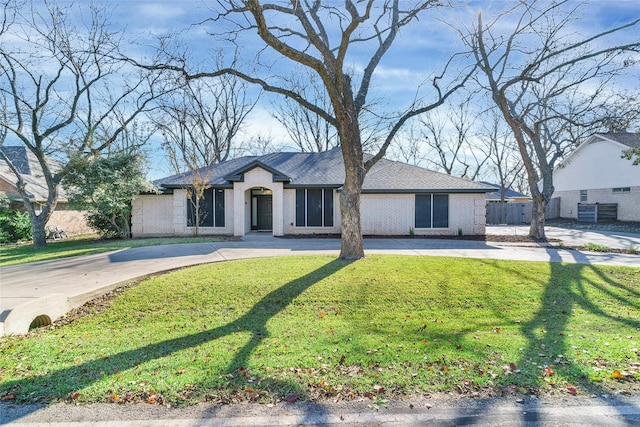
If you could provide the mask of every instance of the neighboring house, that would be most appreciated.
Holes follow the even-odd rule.
[[[631,148],[640,146],[640,133],[602,133],[591,136],[579,146],[554,170],[553,179],[555,190],[553,196],[561,198],[561,217],[572,218],[577,218],[577,203],[614,203],[618,205],[617,218],[622,221],[640,221],[640,166],[634,165],[632,161],[622,158],[622,152]]]
[[[531,201],[531,197],[524,194],[511,189],[512,188],[507,188],[505,194],[505,202],[510,203],[526,203]],[[486,200],[488,203],[493,202],[501,202],[501,186],[498,184],[482,181],[480,183],[494,188],[494,191],[488,192],[486,195]]]
[[[267,230],[276,236],[287,235],[341,233],[341,220],[339,196],[344,180],[344,166],[341,150],[337,148],[323,153],[277,153],[256,157],[242,157],[224,162],[199,170],[196,176],[205,177],[211,188],[206,191],[203,208],[205,215],[200,224],[199,233],[242,236],[253,230]],[[481,235],[485,233],[485,193],[492,189],[481,184],[398,162],[382,159],[369,171],[364,182],[361,203],[361,222],[363,235],[458,235]],[[193,172],[163,178],[154,182],[161,194],[142,194],[133,201],[132,236],[191,235],[194,231],[193,205],[187,197],[187,189],[193,180]]]
[[[5,153],[14,166],[18,169],[25,183],[31,202],[35,204],[37,214],[40,210],[40,206],[45,205],[48,195],[48,190],[42,169],[36,157],[23,146],[0,146],[0,150]],[[59,187],[59,197],[57,205],[47,225],[49,227],[59,227],[65,230],[68,235],[73,235],[95,233],[86,223],[83,212],[70,209],[64,190]],[[17,178],[4,159],[0,157],[0,191],[5,193],[11,201],[11,206],[19,210],[24,210],[24,203],[22,197],[17,188]],[[58,163],[53,162],[54,167],[59,167]]]

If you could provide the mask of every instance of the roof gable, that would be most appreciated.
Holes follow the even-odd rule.
[[[274,168],[264,163],[259,160],[255,160],[251,162],[234,171],[230,174],[223,177],[226,180],[231,182],[242,181],[244,180],[244,174],[255,168],[261,168],[266,171],[272,173],[273,177],[273,182],[287,182],[292,181],[290,177]]]
[[[605,142],[611,144],[620,150],[624,150],[636,147],[640,147],[640,133],[631,133],[625,132],[623,133],[597,133],[590,136],[566,157],[562,160],[558,166],[558,168],[562,168],[570,163],[573,156],[575,156],[590,144],[601,142]]]

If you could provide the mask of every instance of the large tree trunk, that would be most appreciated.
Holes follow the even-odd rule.
[[[544,196],[541,194],[533,197],[532,216],[530,227],[529,236],[530,236],[536,239],[546,239],[545,230],[545,211],[546,205]]]
[[[34,249],[41,249],[47,247],[45,227],[57,205],[57,200],[58,196],[57,187],[49,188],[49,193],[46,204],[43,205],[39,215],[36,214],[35,206],[30,200],[25,189],[24,182],[21,182],[18,187],[23,196],[24,205],[29,215],[31,224],[33,245]]]
[[[363,239],[362,234],[360,216],[360,206],[361,186],[354,185],[353,181],[349,184],[347,179],[340,195],[340,204],[342,220],[342,229],[340,258],[350,260],[360,259],[364,257]]]
[[[342,219],[342,229],[340,258],[350,260],[360,259],[364,257],[364,251],[361,224],[360,206],[361,192],[366,172],[365,169],[357,114],[354,109],[350,114],[344,114],[350,118],[342,122],[343,126],[339,130],[340,138],[345,170],[345,180],[340,197],[340,204]]]
[[[46,223],[42,214],[38,216],[31,210],[29,210],[29,214],[31,222],[33,245],[34,249],[41,249],[47,247],[46,238],[46,234],[45,227]]]

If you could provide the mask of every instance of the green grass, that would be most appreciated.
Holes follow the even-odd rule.
[[[48,242],[46,248],[35,250],[31,244],[12,245],[0,246],[0,267],[74,256],[91,254],[129,248],[156,245],[216,241],[220,241],[220,238],[209,237],[165,238],[154,238],[119,240],[101,240],[94,236],[83,236],[81,237]]]
[[[591,243],[587,243],[584,247],[585,250],[599,252],[609,252],[610,248],[608,246],[604,245]]]
[[[189,404],[206,401],[219,402],[371,398],[375,400],[442,392],[472,395],[503,394],[598,394],[640,390],[640,269],[617,267],[432,257],[372,256],[352,263],[327,256],[241,260],[195,267],[146,280],[122,292],[104,308],[66,325],[32,332],[29,336],[4,338],[0,343],[0,398],[17,401],[134,402]]]

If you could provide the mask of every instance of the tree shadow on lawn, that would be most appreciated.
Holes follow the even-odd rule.
[[[267,322],[287,307],[294,299],[320,281],[334,274],[351,263],[350,261],[335,259],[319,268],[280,287],[267,294],[242,316],[224,325],[198,333],[153,344],[112,355],[108,357],[111,366],[117,366],[119,372],[135,367],[142,361],[147,362],[165,357],[177,352],[244,331],[251,334],[249,341],[239,350],[228,364],[224,374],[233,374],[246,365],[253,351],[268,334]],[[67,398],[74,392],[101,380],[107,375],[115,375],[114,370],[105,373],[104,357],[40,376],[8,382],[3,385],[4,392],[11,392],[16,394],[19,402],[21,398],[20,393],[26,393],[30,390],[38,390],[41,396],[52,400]],[[297,384],[290,383],[285,386],[301,396],[305,393]],[[314,419],[322,419],[315,407],[313,415]],[[73,384],[68,380],[69,376],[76,380]],[[281,390],[284,385],[278,382],[278,386]],[[24,413],[19,417],[28,415]],[[250,330],[246,325],[251,325]]]
[[[550,276],[544,288],[540,301],[540,308],[528,321],[521,324],[520,331],[528,343],[520,352],[520,359],[515,366],[521,371],[512,375],[530,375],[526,381],[529,385],[540,388],[547,387],[555,389],[556,394],[567,396],[585,392],[597,398],[594,402],[614,407],[630,405],[628,401],[624,401],[606,389],[586,372],[574,359],[602,361],[607,368],[601,372],[611,378],[614,370],[623,371],[624,366],[606,366],[606,361],[599,354],[583,353],[581,348],[572,347],[568,340],[570,336],[569,330],[573,312],[577,310],[584,310],[602,321],[620,324],[636,329],[640,328],[640,321],[637,315],[640,311],[640,292],[608,276],[599,268],[585,264],[564,264],[557,262],[550,262]],[[547,422],[535,408],[540,403],[538,399],[529,399],[534,408],[524,412],[520,421],[527,423],[542,423]],[[606,312],[606,303],[594,300],[589,294],[596,290],[603,293],[618,306],[625,308],[616,310],[627,315]],[[556,379],[562,372],[568,372],[575,378],[582,378],[575,384],[557,383]],[[510,385],[507,379],[504,383],[508,393],[516,395],[518,391],[517,377],[510,377],[515,380]],[[624,420],[625,412],[618,411],[622,420],[629,425],[636,425],[637,420]],[[596,282],[587,276],[588,271],[596,274],[603,282]],[[515,272],[522,275],[526,272]],[[611,340],[618,338],[612,336]]]

